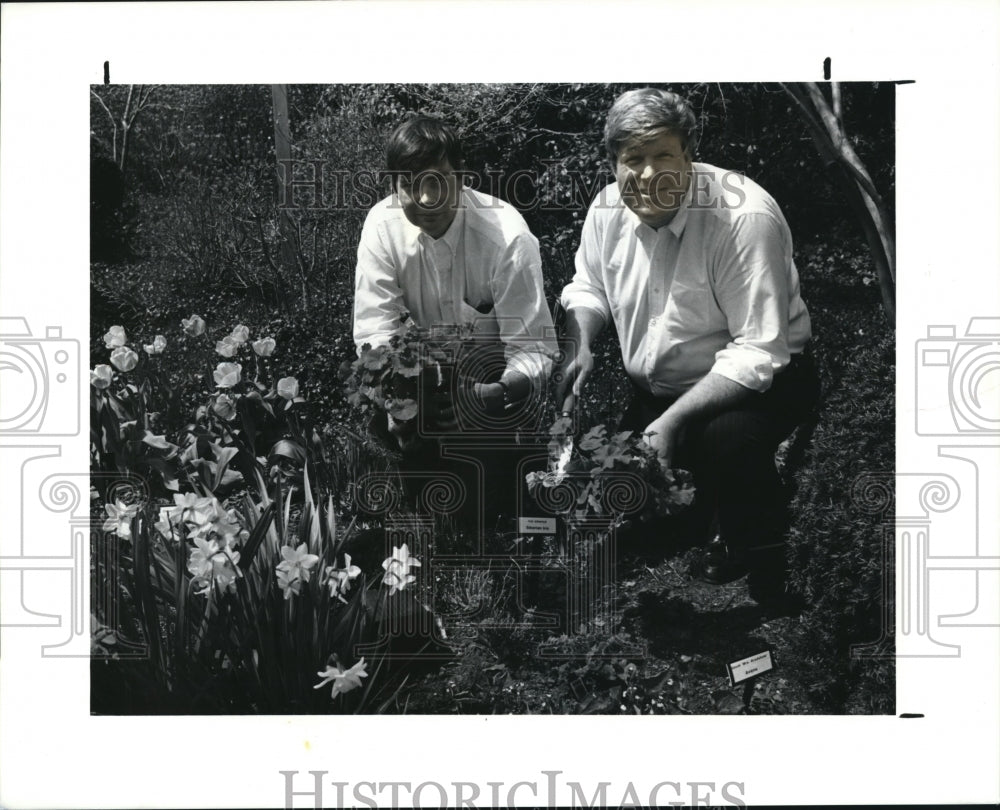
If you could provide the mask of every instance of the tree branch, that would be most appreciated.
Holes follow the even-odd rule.
[[[108,107],[97,93],[92,89],[90,89],[91,94],[98,102],[107,115],[111,123],[113,131],[112,154],[112,158],[117,164],[117,124],[116,120]]]
[[[817,85],[813,82],[800,85],[785,84],[781,85],[798,105],[820,155],[830,164],[837,164],[844,171],[837,176],[843,180],[845,191],[861,222],[878,272],[880,287],[886,312],[893,318],[895,314],[894,290],[895,278],[895,241],[884,203],[865,167],[854,151],[839,121]]]

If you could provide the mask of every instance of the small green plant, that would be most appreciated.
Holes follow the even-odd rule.
[[[399,423],[414,424],[422,405],[420,396],[446,390],[454,370],[454,360],[460,355],[462,343],[472,335],[468,326],[436,327],[432,330],[419,327],[412,321],[408,321],[404,332],[393,336],[387,343],[376,346],[364,344],[357,359],[343,367],[349,404],[364,412],[372,409],[383,412]]]
[[[549,449],[550,470],[527,473],[528,490],[541,504],[553,508],[570,527],[595,518],[606,520],[609,528],[621,525],[627,518],[644,520],[677,513],[692,503],[694,496],[691,473],[680,469],[664,469],[652,447],[630,431],[609,434],[604,424],[591,428],[578,443],[573,440],[573,419],[562,415],[551,425]]]

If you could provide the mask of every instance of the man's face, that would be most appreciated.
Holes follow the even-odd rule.
[[[413,224],[435,239],[439,238],[448,230],[456,215],[461,189],[459,179],[449,161],[445,160],[418,172],[404,172],[397,178],[395,189],[405,216]]]
[[[684,150],[679,136],[664,129],[651,132],[651,137],[627,142],[619,153],[616,165],[616,178],[623,201],[638,217],[643,223],[653,228],[659,228],[669,223],[682,203],[690,181],[691,162]]]

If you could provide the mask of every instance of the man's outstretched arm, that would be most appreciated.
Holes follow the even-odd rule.
[[[676,446],[688,424],[697,419],[709,417],[733,407],[755,395],[754,391],[720,374],[710,372],[680,397],[660,416],[647,426],[645,439],[657,452],[662,464],[670,468]]]
[[[565,356],[554,374],[554,390],[556,403],[561,403],[561,411],[567,412],[572,410],[593,368],[592,343],[605,326],[605,319],[602,313],[589,307],[574,307],[567,310],[566,317],[566,334]]]

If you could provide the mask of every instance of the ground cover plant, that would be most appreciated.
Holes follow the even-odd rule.
[[[491,528],[480,538],[441,515],[375,509],[359,492],[364,481],[394,482],[397,458],[369,435],[373,408],[405,422],[416,417],[420,375],[441,373],[421,350],[429,336],[412,333],[394,351],[356,354],[351,337],[354,255],[365,211],[387,191],[378,176],[385,137],[408,110],[441,115],[458,125],[480,187],[518,205],[539,240],[550,304],[567,281],[586,206],[609,176],[599,140],[605,110],[624,85],[341,85],[288,87],[291,159],[282,165],[274,140],[271,87],[150,87],[123,152],[116,123],[130,88],[94,88],[92,152],[91,436],[94,510],[92,710],[97,713],[492,712],[539,713],[866,713],[893,711],[891,596],[883,588],[882,527],[893,515],[859,508],[853,486],[863,474],[893,472],[894,323],[886,316],[870,245],[787,93],[777,86],[692,85],[671,87],[692,97],[704,127],[699,159],[745,172],[776,196],[789,221],[825,392],[816,416],[779,455],[792,498],[791,578],[807,602],[798,615],[768,615],[749,599],[744,582],[711,587],[691,576],[698,549],[660,520],[690,499],[682,472],[669,488],[636,442],[615,429],[629,395],[614,334],[602,335],[565,475],[573,497],[554,510],[560,529],[549,537]],[[883,198],[892,203],[892,87],[850,84],[843,91],[841,117]],[[573,557],[580,540],[584,563],[611,548],[614,574],[573,603]],[[725,664],[768,647],[780,666],[747,690],[729,685]],[[663,496],[633,509],[608,492],[614,479]],[[553,468],[537,468],[530,487],[542,500],[557,489]],[[547,417],[556,456],[567,433],[550,403]],[[531,182],[505,183],[517,168],[529,172]],[[410,542],[398,524],[422,527]]]

